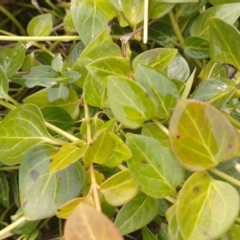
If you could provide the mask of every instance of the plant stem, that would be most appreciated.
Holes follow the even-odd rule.
[[[157,118],[153,118],[152,120],[156,125],[156,126],[162,130],[168,137],[169,135],[169,131]]]
[[[72,135],[65,131],[64,131],[61,129],[45,121],[44,122],[45,126],[49,129],[68,139],[73,142],[77,141],[81,146],[85,145],[85,141],[82,140]]]
[[[0,4],[0,11],[4,14],[10,19],[11,19],[11,20],[16,26],[19,30],[22,35],[23,35],[27,32],[25,30],[17,19],[8,11],[2,6]]]
[[[17,165],[13,166],[4,166],[0,167],[0,171],[8,171],[19,170],[20,169],[20,165]]]
[[[215,168],[211,168],[213,169],[208,169],[208,171],[209,171],[220,177],[233,184],[240,187],[240,181],[234,178],[219,170]]]
[[[239,129],[240,129],[240,122],[235,119],[228,114],[222,111],[221,112],[232,124],[234,126]]]
[[[15,228],[26,221],[28,220],[25,218],[25,216],[22,217],[12,223],[6,227],[4,229],[0,230],[0,237],[3,236],[3,235],[8,233]]]
[[[0,36],[0,41],[67,41],[65,42],[76,40],[80,40],[80,37],[78,36]]]
[[[0,100],[0,105],[1,105],[11,110],[13,110],[17,107],[13,105],[12,104],[5,101],[1,99]]]
[[[91,187],[90,189],[92,190],[94,202],[95,202],[95,206],[98,211],[101,212],[101,207],[98,193],[98,189],[99,187],[96,180],[94,170],[94,165],[92,162],[89,167],[90,174],[91,180]],[[83,100],[84,108],[84,112],[86,125],[87,131],[87,143],[90,144],[91,144],[92,141],[91,136],[91,127],[90,122],[89,111],[88,106],[85,100]]]
[[[178,39],[182,46],[183,42],[184,44],[184,39],[180,30],[178,23],[177,23],[173,13],[171,10],[169,13],[169,17],[173,27],[173,29]]]

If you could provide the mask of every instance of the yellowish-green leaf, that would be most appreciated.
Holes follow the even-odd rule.
[[[112,176],[105,181],[103,183],[100,187],[100,190],[103,194],[106,200],[110,205],[115,206],[119,206],[124,204],[131,200],[138,193],[139,189],[138,185],[134,182],[132,178],[129,170],[124,170]]]
[[[194,100],[181,99],[178,103],[173,113],[170,121],[169,130],[170,141],[173,152],[182,165],[186,168],[192,171],[201,171],[215,166],[220,162],[228,160],[237,155],[238,151],[239,139],[237,130],[232,125],[217,109],[206,103]]]
[[[180,192],[177,204],[177,219],[183,239],[190,240],[203,240],[216,239],[225,233],[233,224],[239,213],[239,208],[240,204],[239,200],[239,196],[236,190],[228,183],[216,180],[212,178],[205,172],[198,172],[200,173],[195,173],[188,178]]]
[[[50,170],[51,172],[55,172],[63,169],[74,163],[79,160],[83,156],[85,152],[87,147],[86,145],[80,148],[72,144],[68,144],[61,146],[57,153],[56,152],[53,156],[52,154],[50,165]]]

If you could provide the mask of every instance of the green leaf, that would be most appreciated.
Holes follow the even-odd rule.
[[[110,107],[114,115],[121,123],[127,127],[132,128],[136,128],[140,127],[146,121],[156,116],[157,107],[155,102],[151,96],[149,96],[147,90],[145,89],[137,83],[129,79],[111,76],[108,82],[108,95]]]
[[[206,66],[202,69],[198,77],[203,81],[205,81],[211,78],[226,78],[228,77],[227,70],[224,66],[218,63],[214,62],[211,59]]]
[[[0,194],[0,202],[5,208],[9,208],[9,186],[7,178],[4,172],[2,171],[0,171],[0,191],[1,189]]]
[[[83,97],[84,99],[89,105],[101,108],[105,108],[110,106],[108,106],[108,101],[106,88],[103,83],[98,81],[89,74],[88,74],[85,80],[83,87]]]
[[[169,117],[175,106],[180,96],[179,97],[179,92],[175,84],[168,78],[163,74],[152,68],[146,66],[138,65],[136,73],[136,78],[137,82],[141,84],[148,92],[148,94],[152,94],[154,98],[158,104],[158,118],[160,118],[165,119]]]
[[[110,135],[113,143],[114,144],[113,151],[111,156],[103,165],[110,168],[116,167],[122,163],[123,161],[127,161],[128,160],[132,157],[132,153],[131,152],[127,146],[117,135],[112,133],[113,132],[109,132]],[[107,130],[109,131],[108,128]]]
[[[53,27],[53,22],[52,17],[50,13],[45,13],[47,14],[38,15],[32,18],[27,27],[27,31],[29,36],[46,36],[50,35],[51,32]]]
[[[36,66],[40,64],[39,63],[36,59],[34,53],[34,52],[31,53],[26,55],[22,64],[21,69],[21,70],[25,72],[29,72],[31,69],[31,68]]]
[[[170,26],[170,25],[160,22],[155,22],[149,26],[149,39],[150,39],[162,46],[164,46],[175,45],[177,42],[177,38],[173,30]]]
[[[210,3],[214,5],[218,5],[230,3],[239,3],[239,0],[209,0]]]
[[[180,185],[184,178],[184,172],[172,153],[169,147],[165,147],[158,141],[154,139],[144,136],[133,134],[127,133],[127,144],[130,149],[132,153],[132,158],[128,162],[129,169],[133,178],[140,186],[142,191],[146,194],[152,197],[157,198],[161,198],[176,192],[176,187]]]
[[[42,143],[55,143],[54,141],[47,131],[44,122],[42,115],[38,107],[32,104],[27,104],[19,107],[11,111],[3,120],[0,125],[0,153],[2,162],[8,165],[12,165],[21,162],[23,156],[28,149],[34,146],[38,145]],[[9,128],[11,130],[9,133]]]
[[[95,61],[94,61],[86,66],[87,69],[93,78],[95,79],[106,86],[108,81],[108,77],[112,75],[114,76],[125,77],[129,77],[130,67],[129,61],[125,58],[107,57],[109,58],[102,58]]]
[[[129,234],[130,233],[143,227],[153,220],[157,215],[158,213],[159,208],[159,204],[158,200],[150,197],[140,192],[136,197],[129,202],[124,205],[119,211],[115,221],[115,224],[123,235]]]
[[[239,212],[239,195],[233,187],[227,183],[215,180],[209,176],[206,172],[199,172],[191,175],[185,183],[182,189],[181,189],[177,203],[177,219],[183,239],[194,240],[204,240],[215,239],[219,237],[229,229],[233,224]]]
[[[26,154],[20,167],[19,177],[20,199],[21,204],[25,217],[29,220],[37,220],[53,216],[61,205],[79,195],[85,181],[85,173],[83,167],[79,164],[73,164],[67,168],[56,173],[51,173],[49,165],[51,155],[53,154],[55,150],[52,146],[46,145],[39,145],[29,150]]]
[[[176,213],[177,208],[176,203],[169,208],[168,209],[166,213],[166,217],[169,224],[168,225],[168,230],[169,238],[172,239],[183,240],[183,239],[180,232],[179,225],[177,220]]]
[[[52,87],[48,90],[48,99],[51,103],[52,102],[59,99],[67,100],[69,96],[69,88],[65,86],[61,85],[60,86]]]
[[[236,224],[234,224],[226,234],[226,236],[227,236],[229,240],[236,240],[240,238],[240,226]],[[223,238],[222,240],[224,240]]]
[[[147,65],[147,66],[155,68],[157,70],[161,71],[165,69],[171,62],[174,58],[177,53],[177,50],[173,48],[155,48],[157,49],[152,49],[139,54],[134,59],[132,63],[132,66],[135,71],[136,69],[138,64]]]
[[[205,11],[194,20],[191,26],[190,31],[191,36],[196,36],[201,37],[206,39],[210,39],[209,35],[210,31],[209,27],[210,23],[210,19],[215,17],[221,19],[226,22],[230,24],[233,24],[238,18],[240,14],[240,3],[236,3],[234,4],[225,4],[217,6],[212,7],[208,9]]]
[[[168,12],[176,5],[168,2],[165,3],[161,1],[157,0],[151,0],[149,3],[149,19],[157,19],[162,17],[168,13]]]
[[[239,70],[240,70],[240,50],[237,46],[240,40],[240,34],[238,30],[234,27],[227,23],[219,19],[215,18],[214,18],[210,20],[210,47],[211,57],[212,61],[231,64]],[[239,3],[239,7],[240,9],[240,5]]]
[[[150,228],[144,227],[141,229],[143,240],[158,240],[156,236],[148,229]]]
[[[202,59],[209,58],[210,54],[210,52],[209,41],[203,38],[199,37],[190,37],[186,38],[183,45],[184,51],[185,54],[190,57],[194,59]]]
[[[57,72],[61,72],[61,71],[63,67],[63,61],[62,57],[60,53],[58,53],[58,55],[57,53],[53,59],[52,58],[51,66],[53,70]]]
[[[80,148],[72,144],[68,144],[61,146],[58,151],[51,156],[50,167],[50,169],[51,173],[56,172],[65,168],[81,159],[83,157],[87,147],[85,146],[84,146]]]
[[[110,157],[112,153],[114,145],[111,138],[110,134],[107,129],[104,129],[102,130],[96,134],[92,141],[88,146],[83,158],[83,161],[86,163],[93,163],[104,164]]]
[[[8,97],[8,89],[9,91],[8,79],[5,73],[1,67],[0,68],[0,98],[7,99]]]
[[[172,60],[168,65],[164,72],[165,72],[167,76],[171,79],[175,79],[183,81],[187,81],[190,75],[190,69],[188,64],[186,60],[178,53],[177,53]]]
[[[180,17],[187,17],[195,13],[201,9],[207,2],[207,0],[199,0],[194,2],[198,2],[196,3],[184,3],[176,4],[175,8],[176,14],[177,12],[176,18],[178,19]],[[181,2],[183,2],[182,0]]]
[[[125,170],[115,174],[109,178],[105,181],[103,183],[100,187],[100,190],[109,204],[113,206],[119,206],[124,204],[128,202],[133,198],[135,197],[139,190],[139,189],[138,185],[134,182],[132,178],[129,170]]]
[[[215,166],[220,162],[228,160],[237,155],[238,151],[239,139],[237,130],[232,125],[217,109],[206,103],[194,100],[181,99],[178,103],[172,115],[169,126],[169,136],[172,149],[177,158],[184,167],[191,171],[201,171]]]
[[[169,146],[169,139],[167,135],[161,130],[155,125],[157,124],[151,123],[145,123],[142,127],[141,135],[147,136],[157,140],[164,146],[167,147]]]
[[[89,44],[98,34],[105,30],[109,32],[110,28],[108,22],[113,19],[116,15],[115,11],[112,5],[106,0],[99,1],[77,0],[73,0],[70,9],[73,23],[85,46]]]
[[[14,48],[6,49],[1,49],[0,52],[0,66],[8,77],[10,77],[18,71],[23,63],[25,55],[26,49],[25,44],[21,42],[19,42]]]
[[[71,117],[72,119],[76,119],[79,114],[79,100],[77,95],[75,91],[70,88],[69,89],[69,96],[67,100],[59,99],[56,100],[52,102],[49,101],[48,97],[48,93],[49,89],[45,88],[45,89],[39,91],[29,96],[22,101],[26,104],[29,103],[31,103],[36,105],[41,109],[46,107],[55,106],[61,108],[67,112]]]
[[[74,125],[74,122],[70,116],[66,111],[59,107],[55,106],[46,106],[41,109],[41,111],[45,120],[46,121],[64,130],[68,129]]]
[[[235,84],[232,80],[225,78],[210,78],[199,86],[194,92],[192,96],[193,99],[199,100],[210,103],[212,105],[219,109],[221,109],[228,101],[233,95],[236,91]]]
[[[12,77],[12,81],[17,83],[23,86],[30,88],[37,86],[50,87],[58,83],[60,76],[58,73],[53,70],[51,66],[43,65],[39,65],[41,66],[36,66],[31,68],[31,70],[29,74],[23,75],[17,74]]]

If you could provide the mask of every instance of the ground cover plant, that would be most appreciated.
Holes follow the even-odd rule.
[[[239,135],[240,121],[240,36],[239,29],[240,3],[236,0],[148,0],[108,0],[34,1],[0,1],[0,115],[0,239],[62,239],[111,240],[130,239],[157,240],[181,240],[240,239],[239,195],[240,191],[240,140]]]

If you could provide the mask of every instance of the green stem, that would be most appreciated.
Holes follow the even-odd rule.
[[[17,36],[13,35],[15,36],[0,36],[0,41],[67,41],[65,42],[76,40],[80,40],[80,37],[78,36]]]
[[[169,131],[157,118],[153,118],[152,120],[156,125],[156,126],[162,130],[168,137],[169,135]]]
[[[24,216],[20,218],[9,225],[0,231],[0,237],[1,237],[6,234],[10,232],[12,230],[26,221],[28,220],[24,217],[26,216]]]
[[[10,19],[11,19],[11,20],[16,26],[19,30],[22,35],[25,35],[26,31],[25,30],[17,19],[8,11],[2,6],[0,4],[0,11],[4,14]]]
[[[19,170],[20,169],[20,165],[17,165],[13,166],[4,166],[0,167],[0,171],[8,171]]]
[[[16,107],[20,106],[20,104],[10,96],[8,95],[7,94],[6,99],[13,103]]]
[[[77,141],[81,146],[85,145],[85,141],[82,140],[72,135],[67,132],[66,132],[59,128],[45,121],[44,122],[45,126],[49,129],[68,139],[73,142]]]
[[[232,124],[234,126],[239,129],[240,129],[240,122],[235,119],[228,114],[222,111],[221,112]]]
[[[220,177],[233,184],[239,187],[240,187],[240,181],[239,181],[236,179],[221,171],[215,168],[211,168],[213,169],[208,169],[208,171],[209,171]]]
[[[87,141],[89,145],[92,141],[91,136],[91,127],[90,122],[89,111],[88,106],[86,102],[87,101],[83,101],[84,105],[84,113],[85,117],[84,121],[86,122],[87,134]]]
[[[169,195],[169,196],[164,197],[166,200],[174,204],[175,202],[176,204],[176,199],[172,196]]]
[[[178,24],[176,20],[172,11],[169,12],[169,17],[173,27],[173,29],[178,39],[182,46],[183,42],[184,44],[184,39],[181,32]]]
[[[13,110],[17,107],[13,105],[12,104],[5,101],[1,99],[0,100],[0,105],[1,105],[11,110]]]

